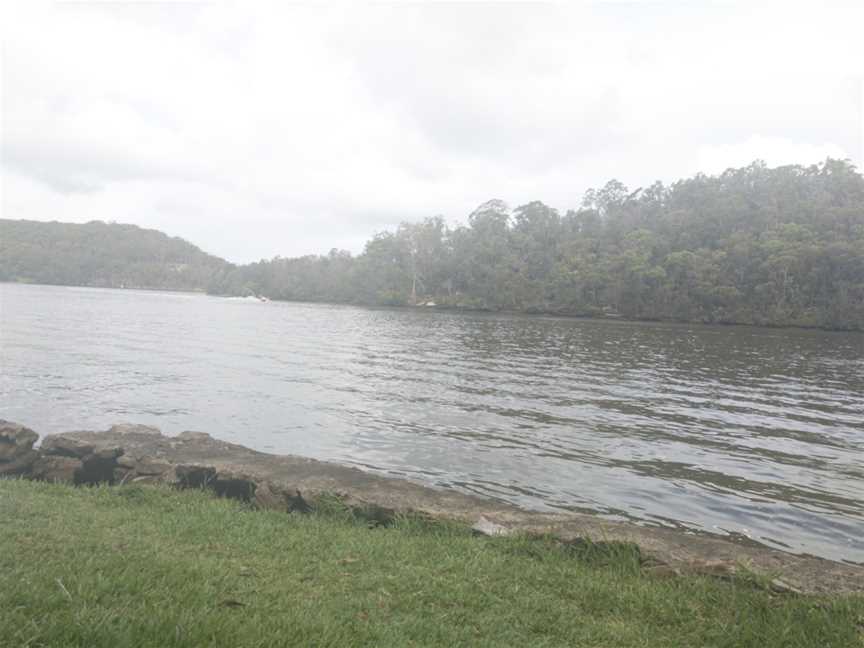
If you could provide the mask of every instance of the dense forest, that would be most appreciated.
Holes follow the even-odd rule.
[[[864,330],[864,179],[848,161],[828,160],[820,165],[771,168],[760,162],[716,176],[700,175],[665,186],[661,183],[632,190],[613,180],[600,189],[587,191],[580,207],[563,214],[538,201],[512,209],[497,199],[477,207],[464,226],[448,228],[440,217],[400,225],[396,231],[377,234],[358,257],[335,250],[324,256],[272,260],[228,269],[210,284],[211,292],[264,294],[277,299],[391,305],[433,304],[453,307],[658,320],[810,326]]]
[[[0,279],[93,285],[187,288],[232,295],[259,294],[275,299],[385,305],[435,305],[445,307],[696,322],[812,326],[864,331],[864,178],[847,161],[829,160],[819,165],[770,168],[759,162],[715,176],[700,175],[666,186],[659,182],[633,191],[614,179],[600,189],[587,191],[579,208],[562,214],[539,201],[511,209],[498,199],[480,205],[461,226],[449,228],[440,216],[401,225],[395,230],[374,235],[360,255],[334,250],[327,255],[284,258],[237,266],[207,255],[187,243],[136,227],[93,223],[83,226],[3,221],[0,225]]]
[[[179,238],[173,238],[154,230],[143,229],[134,225],[108,224],[97,221],[81,224],[0,219],[0,281],[107,287],[154,288],[173,290],[204,290],[213,277],[229,265],[223,260],[205,253],[193,245]]]

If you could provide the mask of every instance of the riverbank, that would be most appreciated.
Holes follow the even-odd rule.
[[[516,506],[447,489],[433,488],[405,480],[371,474],[351,467],[296,456],[267,454],[212,438],[203,432],[185,432],[175,437],[163,436],[158,429],[142,425],[118,424],[103,432],[80,431],[46,436],[35,450],[36,433],[21,425],[0,421],[0,476],[21,476],[36,480],[83,485],[141,483],[165,484],[184,489],[203,488],[261,509],[292,513],[309,512],[334,499],[357,516],[383,526],[407,515],[468,525],[489,536],[546,536],[564,544],[621,543],[638,547],[642,563],[672,577],[688,574],[705,574],[724,579],[749,574],[765,580],[776,591],[795,593],[864,593],[864,566],[787,553],[755,544],[744,544],[714,535],[697,535],[671,529],[648,527],[583,514],[533,512]]]
[[[617,313],[585,313],[556,310],[530,309],[522,310],[484,308],[480,307],[451,305],[435,302],[433,306],[426,303],[410,304],[385,304],[356,301],[345,301],[285,299],[263,295],[209,292],[203,289],[189,290],[154,287],[130,286],[92,285],[65,283],[44,283],[6,280],[0,284],[98,289],[102,290],[135,291],[197,295],[225,299],[249,297],[257,301],[307,305],[340,306],[374,310],[427,311],[470,315],[475,314],[506,317],[524,317],[553,318],[594,322],[622,322],[636,324],[659,324],[681,326],[716,327],[736,327],[772,330],[815,331],[830,333],[858,333],[864,331],[863,327],[828,327],[815,325],[767,323],[729,320],[706,321],[690,319],[662,318],[633,318]]]
[[[0,645],[85,646],[402,646],[749,646],[768,647],[855,646],[863,642],[864,600],[859,596],[807,596],[774,593],[755,580],[738,576],[723,580],[702,576],[666,578],[645,569],[632,545],[563,544],[547,538],[479,537],[463,525],[402,517],[371,529],[368,520],[339,505],[319,506],[307,515],[251,510],[248,504],[198,491],[178,491],[162,486],[83,487],[0,479],[0,635]]]

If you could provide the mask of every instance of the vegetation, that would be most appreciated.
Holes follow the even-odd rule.
[[[236,501],[214,499],[206,493],[137,486],[83,488],[0,479],[0,637],[1,646],[87,647],[200,646],[584,646],[849,647],[863,644],[864,598],[775,595],[751,582],[691,577],[661,580],[641,571],[637,552],[625,546],[562,547],[544,539],[474,537],[460,526],[406,519],[390,527],[374,528],[338,509],[307,515],[252,511]]]
[[[440,216],[401,225],[395,231],[376,234],[358,257],[336,249],[326,255],[272,260],[235,267],[181,241],[134,227],[91,223],[85,226],[0,222],[0,279],[95,285],[202,288],[218,294],[260,294],[275,299],[386,305],[434,304],[449,307],[657,320],[799,326],[864,330],[864,179],[849,162],[830,160],[810,167],[788,166],[771,169],[761,162],[714,177],[701,175],[666,186],[660,183],[632,191],[616,180],[586,193],[580,208],[563,214],[538,201],[510,210],[502,201],[488,201],[471,214],[466,225],[449,229]]]
[[[214,275],[230,265],[225,261],[207,254],[181,238],[172,238],[160,232],[122,224],[108,224],[98,221],[82,224],[4,220],[0,219],[0,281],[12,281],[49,284],[137,288],[156,288],[172,290],[204,290]]]
[[[259,292],[278,299],[400,305],[431,302],[446,306],[592,316],[609,315],[639,319],[768,325],[789,325],[864,330],[864,179],[849,162],[830,160],[812,167],[791,166],[769,169],[761,162],[714,177],[701,175],[666,186],[660,183],[633,191],[616,181],[586,193],[581,208],[563,214],[538,201],[511,210],[499,200],[483,204],[469,216],[468,225],[449,229],[439,216],[376,235],[357,258],[336,250],[325,256],[272,260],[235,268],[210,287],[219,293]]]

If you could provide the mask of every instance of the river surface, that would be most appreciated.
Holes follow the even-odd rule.
[[[249,301],[189,294],[0,284],[0,417],[28,425],[41,434],[80,429],[103,429],[120,420],[156,425],[169,434],[195,429],[266,452],[305,455],[500,499],[533,509],[589,511],[613,518],[732,535],[794,552],[864,563],[864,335],[854,333],[662,324]]]

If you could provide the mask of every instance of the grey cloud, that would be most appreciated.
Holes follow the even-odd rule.
[[[811,163],[828,154],[849,156],[861,163],[864,44],[856,33],[864,18],[863,8],[784,7],[780,29],[777,13],[761,7],[597,4],[593,5],[377,5],[321,7],[289,4],[104,5],[32,3],[3,23],[5,51],[2,139],[3,209],[14,217],[118,220],[161,228],[235,261],[319,252],[342,246],[358,252],[369,235],[403,221],[442,213],[449,222],[463,220],[475,206],[495,195],[516,206],[538,198],[563,210],[578,204],[582,191],[615,177],[632,187],[747,163],[760,156],[770,164]]]

